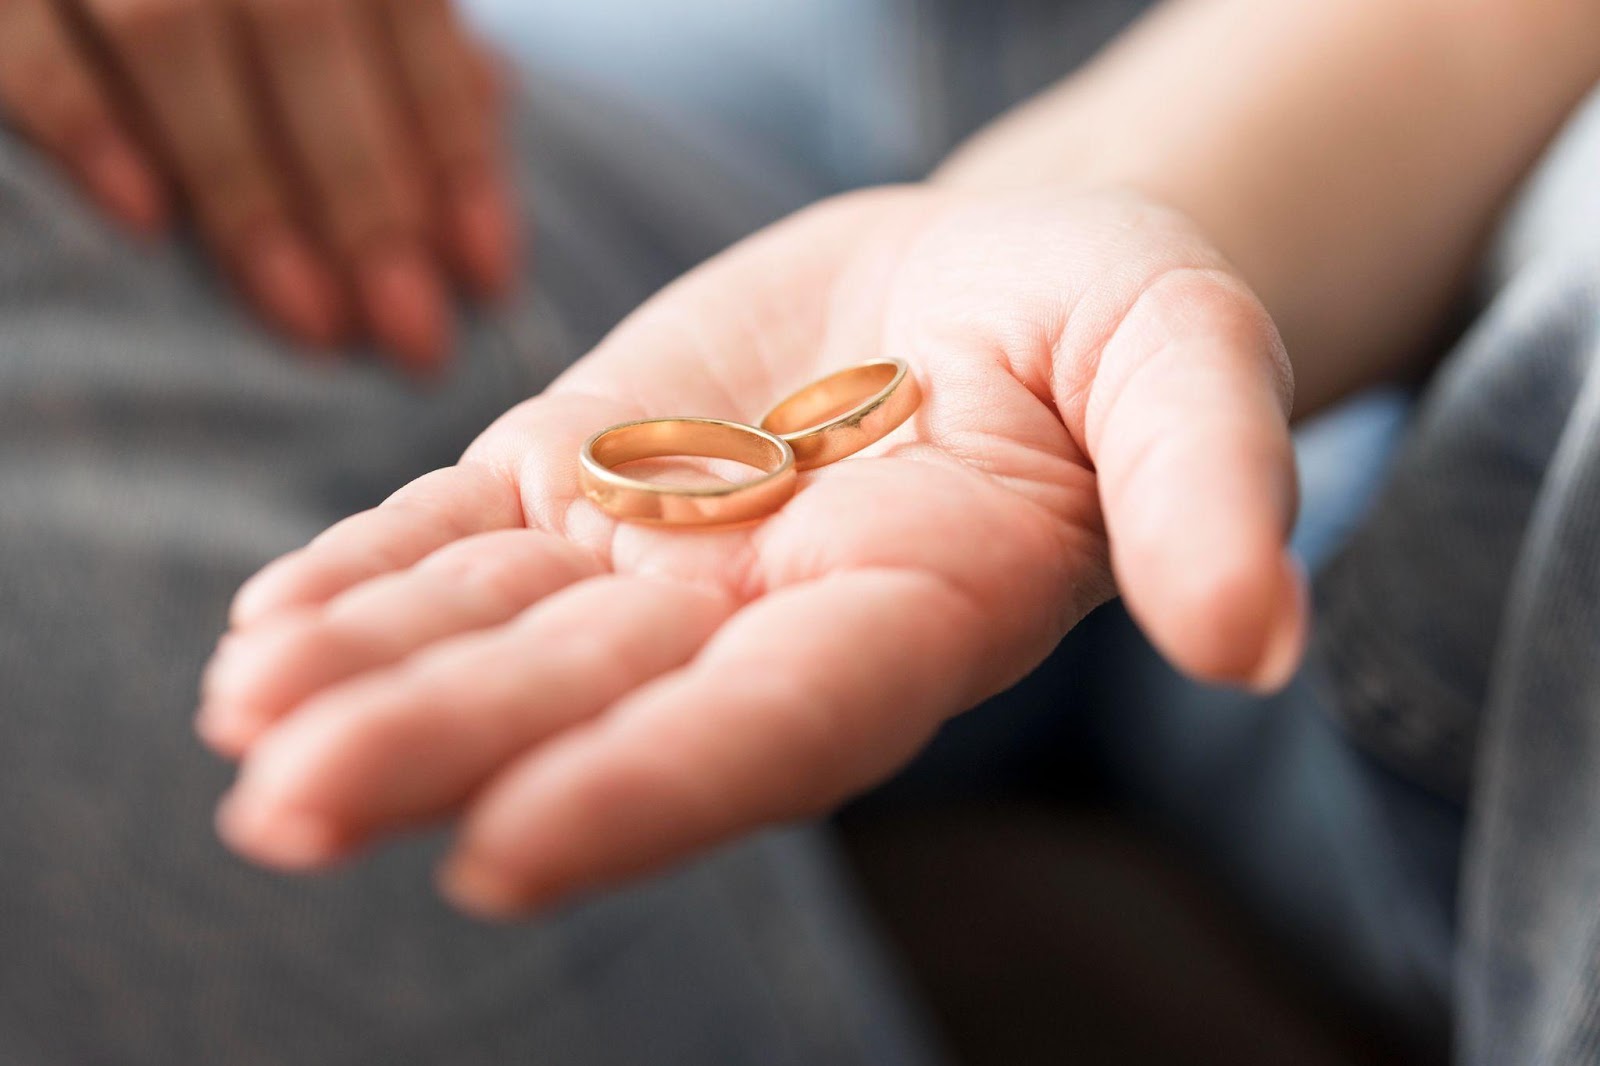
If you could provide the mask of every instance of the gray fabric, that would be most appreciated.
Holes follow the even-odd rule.
[[[1342,715],[1348,727],[1394,764],[1452,797],[1465,797],[1503,630],[1503,617],[1529,520],[1591,352],[1590,309],[1581,298],[1582,273],[1569,264],[1534,268],[1504,295],[1432,388],[1378,512],[1328,574],[1319,645],[1337,678]]]
[[[1600,253],[1600,197],[1593,182],[1593,161],[1600,156],[1600,94],[1596,94],[1571,122],[1508,216],[1486,265],[1485,282],[1494,297],[1489,308],[1432,384],[1383,505],[1327,577],[1322,648],[1340,679],[1339,701],[1346,724],[1388,759],[1449,796],[1465,797],[1504,630],[1503,619],[1536,504],[1550,489],[1550,464],[1562,440],[1579,431],[1574,405],[1595,353],[1594,264]]]
[[[1471,1065],[1593,1063],[1600,1053],[1600,771],[1600,228],[1600,190],[1585,164],[1600,143],[1600,99],[1596,95],[1513,213],[1491,275],[1505,286],[1430,388],[1416,426],[1372,516],[1323,580],[1319,659],[1328,666],[1326,691],[1342,721],[1391,767],[1467,804],[1468,830],[1456,975],[1458,1059]]]
[[[236,583],[264,561],[429,468],[449,462],[486,422],[543,382],[621,313],[678,270],[782,209],[642,123],[542,85],[527,156],[540,217],[541,288],[504,316],[471,324],[460,369],[438,389],[419,391],[364,360],[308,364],[262,333],[213,286],[208,267],[178,248],[133,246],[104,228],[30,151],[0,136],[0,1062],[10,1066],[424,1063],[909,1063],[929,1060],[818,829],[779,831],[730,849],[681,873],[525,928],[485,928],[451,916],[430,891],[433,841],[396,847],[331,878],[272,877],[229,858],[213,840],[208,813],[229,776],[189,732],[197,673]]]
[[[1542,420],[1560,429],[1547,439],[1549,448],[1511,564],[1509,589],[1499,614],[1483,709],[1465,890],[1461,1017],[1464,1050],[1471,1063],[1579,1064],[1600,1061],[1600,707],[1600,249],[1599,244],[1524,288],[1509,314],[1544,324],[1539,339],[1506,346],[1500,359],[1525,361],[1524,378],[1533,383],[1502,399],[1501,420]]]

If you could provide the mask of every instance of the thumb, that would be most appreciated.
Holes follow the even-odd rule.
[[[1102,353],[1084,415],[1084,437],[1095,465],[1115,576],[1130,612],[1159,650],[1178,668],[1200,680],[1244,685],[1258,691],[1277,690],[1289,681],[1303,653],[1309,610],[1304,576],[1285,546],[1298,504],[1294,458],[1288,424],[1293,382],[1281,342],[1266,312],[1240,280],[1220,270],[1188,270],[1165,273],[1143,291],[1115,330]]]

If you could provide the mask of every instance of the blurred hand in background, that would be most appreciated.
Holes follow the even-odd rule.
[[[497,145],[494,77],[483,50],[467,36],[449,0],[0,0],[0,111],[66,167],[103,211],[141,233],[161,232],[179,209],[187,213],[229,277],[265,319],[301,342],[324,348],[365,334],[413,372],[436,370],[450,351],[452,284],[485,299],[507,288],[515,265],[513,212]]]

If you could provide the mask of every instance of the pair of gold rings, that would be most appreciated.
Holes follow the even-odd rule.
[[[773,513],[795,493],[798,471],[826,465],[855,453],[881,439],[909,418],[921,402],[921,390],[905,362],[895,359],[880,359],[849,367],[811,383],[775,405],[757,426],[719,419],[692,417],[657,418],[618,424],[593,435],[583,446],[580,456],[580,482],[587,497],[612,516],[630,521],[669,525],[717,525],[750,521]],[[621,474],[616,468],[637,460],[680,456],[732,460],[759,470],[759,477],[728,484],[687,487],[655,483]]]

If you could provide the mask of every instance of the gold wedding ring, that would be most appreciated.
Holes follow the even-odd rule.
[[[921,403],[921,390],[905,362],[897,359],[879,359],[848,367],[805,386],[773,407],[760,423],[761,428],[779,437],[792,447],[798,470],[808,470],[846,457],[885,437],[908,418]]]
[[[671,525],[708,525],[741,522],[761,518],[777,510],[794,494],[797,477],[794,452],[780,437],[761,429],[725,420],[694,417],[674,417],[622,423],[595,434],[584,445],[580,454],[581,484],[586,496],[610,515],[631,521]],[[685,456],[732,460],[762,470],[760,477],[731,484],[688,487],[652,483],[622,475],[614,468],[639,459]]]

